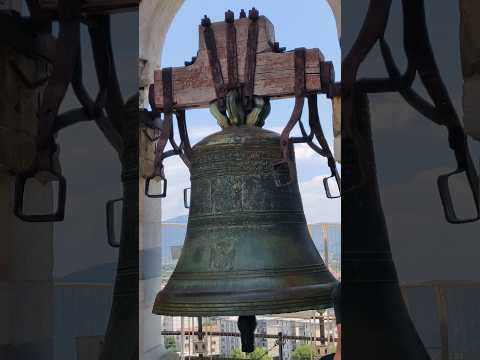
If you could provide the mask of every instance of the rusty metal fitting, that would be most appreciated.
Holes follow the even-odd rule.
[[[279,46],[279,42],[274,42],[273,47],[274,52],[279,53],[281,53],[285,51],[286,49],[286,47],[281,47]]]
[[[195,56],[193,56],[190,61],[185,61],[184,64],[185,66],[189,66],[193,64],[196,61],[197,57]]]
[[[234,22],[234,14],[231,10],[227,10],[229,11],[225,12],[225,21],[226,23],[230,23],[230,24]]]
[[[209,27],[211,24],[211,20],[206,16],[208,15],[204,15],[204,18],[202,18],[201,23],[202,26],[205,27]]]
[[[337,82],[330,84],[327,95],[327,97],[331,99],[332,98],[343,95],[342,94],[342,86],[341,82]]]
[[[329,92],[330,85],[334,83],[335,81],[335,74],[333,64],[331,61],[325,61],[320,63],[320,72],[321,86],[321,90],[325,93]]]
[[[254,7],[250,10],[249,11],[249,16],[248,16],[250,20],[254,20],[254,21],[258,19],[259,15],[259,14],[258,10]]]

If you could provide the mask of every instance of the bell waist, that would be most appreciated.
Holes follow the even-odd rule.
[[[252,226],[277,226],[280,224],[306,224],[305,214],[301,211],[277,211],[273,212],[263,211],[233,211],[228,213],[206,215],[194,216],[190,216],[189,219],[188,225],[196,228],[205,227],[214,228],[214,227],[237,226],[245,227]]]

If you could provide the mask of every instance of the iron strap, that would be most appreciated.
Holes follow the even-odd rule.
[[[53,64],[53,73],[45,89],[42,102],[39,108],[38,115],[39,124],[38,129],[37,152],[36,157],[30,169],[17,174],[15,181],[14,213],[17,217],[27,222],[39,222],[62,221],[64,217],[66,197],[66,180],[61,173],[54,168],[53,157],[57,150],[57,146],[54,136],[56,121],[59,109],[73,76],[79,50],[80,34],[80,16],[81,0],[60,0],[58,4],[59,22],[59,32]],[[56,179],[58,183],[56,212],[48,214],[25,214],[24,201],[25,189],[28,179],[35,177],[41,171],[47,172]]]
[[[455,153],[457,170],[449,174],[441,175],[438,179],[438,185],[446,217],[450,223],[464,223],[480,220],[479,178],[469,151],[467,138],[446,87],[442,80],[433,52],[429,38],[426,24],[424,2],[422,1],[402,0],[403,9],[409,16],[405,18],[405,49],[408,57],[414,59],[419,76],[428,93],[433,101],[439,117],[440,124],[447,126],[450,147]],[[469,219],[459,219],[455,212],[448,185],[448,179],[451,175],[465,172],[473,197],[477,215]]]
[[[185,114],[185,110],[178,110],[176,114],[178,129],[180,136],[181,142],[180,147],[181,153],[179,154],[182,159],[188,168],[190,168],[191,161],[193,154],[188,134],[186,123]]]
[[[295,102],[294,109],[288,122],[281,134],[280,142],[282,154],[282,159],[285,161],[289,159],[288,155],[289,137],[291,131],[300,119],[302,112],[304,103],[305,91],[305,55],[306,51],[305,48],[298,48],[294,50],[295,78]]]
[[[333,155],[326,139],[323,132],[320,121],[318,113],[317,98],[317,94],[312,94],[308,96],[309,119],[309,123],[310,127],[316,138],[321,147],[322,153],[327,159],[327,163],[331,172],[331,175],[335,180],[341,195],[341,181],[336,165],[335,159]],[[324,186],[327,193],[327,198],[333,198],[336,196],[332,196],[328,184],[328,178],[324,178]]]
[[[293,163],[290,159],[289,152],[289,148],[291,143],[290,134],[291,131],[300,120],[303,109],[306,90],[305,87],[305,58],[306,48],[296,48],[294,52],[295,80],[295,104],[290,118],[280,136],[280,141],[281,159],[273,164],[275,184],[280,187],[288,185],[292,183],[294,179],[293,175],[295,171]],[[278,171],[285,166],[288,176],[286,181],[282,181],[279,175],[282,172]]]
[[[363,170],[369,167],[366,163],[368,156],[365,142],[358,133],[358,124],[354,122],[356,118],[355,109],[355,103],[357,99],[355,93],[357,86],[357,75],[359,68],[378,40],[383,37],[387,24],[391,6],[392,0],[370,0],[366,16],[361,29],[354,43],[342,62],[341,69],[342,76],[341,89],[335,86],[331,90],[340,90],[342,98],[342,143],[351,144],[356,148],[354,154],[360,175],[358,183],[353,185],[344,191],[350,191],[363,185],[366,181],[366,175]],[[344,167],[348,167],[352,165],[349,160],[343,161]]]
[[[38,132],[38,147],[40,152],[48,148],[52,140],[54,123],[61,103],[66,93],[69,84],[72,78],[79,48],[80,30],[80,0],[70,1],[63,0],[58,3],[60,20],[59,25],[60,27],[54,62],[54,67],[52,76],[45,90],[43,102],[39,110],[39,118],[40,124]]]
[[[246,113],[249,113],[253,108],[254,83],[255,79],[256,59],[257,48],[258,38],[258,10],[252,9],[249,13],[250,22],[248,30],[247,46],[246,53],[244,76],[243,95],[243,105]]]
[[[164,119],[162,127],[155,149],[155,165],[154,174],[163,178],[163,152],[172,132],[173,122],[173,91],[172,68],[164,68],[162,71],[163,97],[163,102],[164,106],[163,111],[164,115]]]
[[[164,118],[155,148],[154,169],[151,176],[147,177],[145,185],[145,196],[152,198],[162,198],[166,197],[167,187],[167,181],[164,174],[163,160],[165,157],[164,150],[167,143],[171,137],[173,125],[173,91],[172,68],[166,68],[162,70],[163,98],[164,109],[163,107]],[[163,183],[163,191],[159,194],[151,194],[149,191],[151,180],[158,177]]]
[[[225,14],[226,28],[226,53],[227,59],[228,81],[227,89],[233,89],[238,87],[238,73],[237,52],[236,29],[234,23],[234,13],[231,11],[227,11]]]
[[[211,26],[211,22],[206,16],[202,21],[204,39],[209,61],[210,68],[212,79],[213,81],[217,99],[218,99],[218,106],[221,112],[224,112],[226,107],[225,103],[226,89],[224,83],[221,66],[218,56],[214,32]]]

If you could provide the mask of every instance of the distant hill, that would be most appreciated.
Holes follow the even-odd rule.
[[[162,224],[161,231],[161,245],[162,251],[161,253],[163,264],[168,264],[173,261],[172,256],[172,249],[176,248],[183,245],[186,235],[186,228],[187,230],[186,222],[174,222],[166,221]]]
[[[182,215],[175,217],[162,221],[162,223],[175,224],[187,224],[188,220],[188,215]]]
[[[117,267],[117,262],[112,262],[110,263],[98,264],[76,272],[71,273],[63,277],[56,278],[56,281],[62,282],[77,283],[113,283],[116,275]],[[147,248],[143,251],[142,268],[144,278],[149,278],[159,276],[161,272],[162,260],[162,247]]]
[[[115,278],[117,263],[115,262],[110,263],[100,264],[80,271],[71,273],[57,280],[64,282],[75,282],[98,283],[113,283]]]

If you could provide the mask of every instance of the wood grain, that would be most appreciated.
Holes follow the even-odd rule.
[[[293,51],[281,53],[274,52],[272,47],[275,40],[273,25],[266,17],[261,16],[258,20],[259,31],[256,64],[254,94],[258,96],[269,96],[273,98],[282,98],[294,96],[294,56]],[[192,65],[173,68],[173,90],[175,107],[180,109],[207,107],[216,97],[203,36],[203,27],[199,25],[199,47],[197,59]],[[324,59],[319,49],[307,49],[306,54],[306,87],[308,92],[319,92],[321,88],[320,71],[320,64]],[[249,20],[245,18],[234,21],[237,34],[237,57],[239,81],[244,82],[245,58]],[[228,82],[228,77],[226,53],[226,23],[218,22],[211,25],[214,31],[218,55],[222,69],[223,79],[226,85]],[[154,75],[155,89],[155,103],[158,109],[163,109],[163,87],[161,70],[157,70]]]

